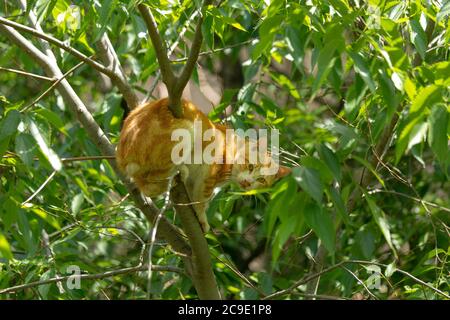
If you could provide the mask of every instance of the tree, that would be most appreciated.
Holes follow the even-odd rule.
[[[449,196],[449,93],[448,2],[356,1],[237,1],[172,3],[148,1],[40,1],[6,0],[0,10],[0,89],[0,173],[0,297],[14,298],[113,299],[150,298],[274,298],[435,299],[448,298]],[[210,119],[238,128],[265,127],[280,129],[281,162],[293,167],[292,174],[277,182],[270,190],[243,192],[232,185],[221,190],[211,201],[207,216],[213,230],[204,236],[190,206],[182,183],[171,190],[171,198],[147,199],[115,167],[114,152],[123,117],[141,102],[153,98],[159,79],[166,85],[173,113],[180,118],[179,99],[187,82],[212,100],[202,79],[212,83],[215,75],[219,80],[220,100],[209,113]]]

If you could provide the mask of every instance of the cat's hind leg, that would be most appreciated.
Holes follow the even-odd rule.
[[[210,186],[213,185],[213,181],[209,176],[209,166],[205,165],[192,165],[188,167],[188,175],[185,177],[184,182],[188,195],[191,201],[191,204],[195,212],[204,233],[209,231],[210,227],[207,220],[206,212],[210,199],[212,195],[213,187]]]

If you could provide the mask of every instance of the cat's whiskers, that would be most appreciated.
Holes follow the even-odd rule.
[[[288,156],[283,152],[282,152],[278,154],[279,161],[280,160],[284,160],[284,164],[289,163],[290,165],[299,166],[299,164],[296,160],[291,158]],[[298,156],[295,158],[300,159],[300,157]]]
[[[279,147],[280,150],[282,154],[286,154],[292,156],[292,157],[300,159],[300,156],[297,154],[292,153],[285,149],[281,147]]]
[[[308,154],[303,148],[293,141],[291,141],[292,145],[293,143],[294,145],[295,146],[301,151],[305,154],[303,155],[308,155]]]
[[[179,206],[188,206],[201,204],[209,202],[214,197],[210,197],[207,199],[202,201],[198,201],[183,203],[174,203],[174,205]]]

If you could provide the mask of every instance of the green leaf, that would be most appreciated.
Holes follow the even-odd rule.
[[[389,112],[389,116],[393,114],[397,108],[398,102],[399,99],[397,99],[396,92],[394,86],[393,81],[386,76],[385,72],[384,72],[380,70],[380,86],[383,98],[386,103],[388,107]]]
[[[415,97],[410,108],[408,117],[406,119],[404,124],[400,128],[400,133],[397,140],[395,149],[396,163],[398,162],[405,151],[410,141],[410,137],[413,130],[416,125],[424,118],[427,107],[431,107],[437,100],[442,99],[441,94],[441,87],[435,85],[431,85],[425,87],[421,89]]]
[[[39,292],[43,299],[48,299],[48,294],[50,290],[50,289],[53,284],[46,284],[38,287]],[[51,269],[43,273],[41,277],[40,276],[40,281],[44,281],[54,277],[55,275],[55,271]]]
[[[266,221],[267,228],[267,234],[270,236],[272,233],[277,219],[282,219],[283,212],[288,212],[287,208],[287,204],[294,198],[297,191],[297,187],[295,182],[293,178],[289,176],[279,182],[276,186],[271,195],[271,199],[267,207],[268,219],[264,221]]]
[[[385,187],[385,185],[384,181],[375,170],[371,164],[369,162],[362,158],[358,156],[354,155],[350,156],[368,169],[373,174],[383,187]]]
[[[328,167],[333,173],[334,176],[339,183],[342,179],[342,175],[339,163],[339,161],[334,152],[325,145],[321,144],[318,148],[317,150],[320,156],[325,162]]]
[[[417,51],[423,60],[425,57],[425,55],[427,47],[427,38],[426,34],[421,25],[418,19],[413,19],[415,20],[410,20],[411,33],[411,39]]]
[[[277,230],[273,244],[272,257],[272,263],[275,263],[277,261],[280,254],[283,246],[293,232],[295,228],[296,227],[294,223],[290,223],[285,221],[286,222],[282,222],[278,227]]]
[[[67,134],[67,132],[64,127],[65,125],[60,116],[54,112],[48,109],[40,108],[42,109],[37,109],[33,112],[38,115],[38,117],[47,121],[60,131],[65,134]]]
[[[387,221],[384,213],[369,196],[368,194],[364,194],[367,202],[369,206],[370,211],[376,223],[380,229],[389,246],[396,257],[397,257],[397,254],[392,242],[392,240],[389,225]]]
[[[308,156],[301,156],[300,159],[300,165],[307,168],[316,170],[317,173],[319,173],[319,177],[323,184],[329,184],[333,182],[334,178],[333,172],[329,169],[325,163],[316,157]]]
[[[373,80],[367,63],[361,54],[355,52],[349,51],[348,53],[354,62],[355,72],[359,74],[368,86],[371,91],[374,92],[376,91],[375,83]]]
[[[29,220],[29,216],[20,208],[17,215],[17,222],[21,236],[21,241],[27,251],[27,255],[31,256],[35,253],[38,248],[39,243],[36,239],[35,235],[33,232],[31,224]]]
[[[429,126],[426,122],[423,122],[416,124],[412,130],[411,131],[407,149],[407,151],[411,149],[414,146],[425,141],[426,134]]]
[[[292,96],[296,99],[300,99],[300,95],[296,87],[292,81],[289,78],[282,74],[278,73],[272,73],[274,72],[270,73],[271,77],[281,86],[286,88]]]
[[[304,55],[304,50],[303,46],[304,44],[302,34],[298,29],[293,27],[294,26],[290,26],[286,28],[286,42],[290,51],[291,51],[294,61],[294,62],[298,69],[302,71],[303,69],[302,63]]]
[[[214,16],[214,18],[219,20],[226,24],[227,24],[239,30],[244,31],[246,32],[247,30],[239,23],[233,18],[228,16],[223,15],[218,9],[214,7],[211,7],[207,10],[211,12],[212,16]]]
[[[317,63],[318,68],[317,75],[316,75],[311,89],[312,93],[312,98],[313,98],[324,81],[325,81],[333,66],[336,58],[333,57],[336,50],[336,46],[340,41],[340,39],[336,39],[331,42],[326,44],[320,51]]]
[[[283,17],[279,15],[268,17],[264,19],[259,28],[260,40],[254,47],[252,54],[252,60],[255,61],[262,55],[264,55],[272,48],[272,44],[274,40],[275,34],[278,30],[283,21]]]
[[[305,220],[308,225],[316,234],[323,243],[326,249],[332,254],[334,253],[335,249],[335,231],[331,216],[326,210],[323,210],[321,206],[314,202],[309,202],[305,207],[304,212]]]
[[[396,270],[397,270],[395,265],[395,261],[391,263],[386,267],[385,274],[385,276],[388,278],[392,276]]]
[[[443,165],[446,163],[449,149],[448,145],[448,141],[447,128],[450,120],[449,113],[445,105],[441,104],[437,104],[432,108],[431,113],[428,119],[429,126],[428,137],[428,141],[431,148],[436,155],[440,163]]]
[[[368,259],[372,256],[376,248],[377,236],[376,230],[372,230],[375,228],[371,225],[364,225],[360,227],[355,236],[354,243],[351,248],[352,252],[357,258]]]
[[[398,162],[405,151],[406,150],[410,140],[410,135],[414,128],[417,124],[423,117],[418,117],[416,118],[411,120],[401,131],[397,141],[395,149],[396,163],[398,163]]]
[[[16,110],[10,110],[0,124],[0,141],[16,132],[17,129],[20,122],[20,113]]]
[[[320,177],[319,173],[314,169],[302,167],[297,167],[292,170],[293,176],[302,189],[310,195],[314,199],[319,203],[323,202],[322,201],[323,191],[323,186]]]
[[[280,198],[279,196],[277,202],[279,207],[282,211],[278,212],[278,215],[280,223],[277,227],[273,243],[273,249],[272,253],[273,261],[275,263],[278,258],[283,246],[291,235],[298,235],[303,230],[304,222],[304,215],[303,215],[306,193],[297,193],[295,181],[290,179],[293,185],[290,187],[295,191],[295,195],[285,191]]]
[[[436,18],[438,22],[442,20],[448,16],[450,15],[450,1],[447,0],[446,2],[445,0],[442,6],[436,16]]]
[[[96,27],[94,30],[94,38],[93,43],[97,42],[106,30],[109,24],[111,17],[112,13],[116,10],[117,10],[117,6],[118,0],[105,0],[100,2],[96,2],[97,5],[100,5],[100,8],[98,10],[99,17],[96,21]]]
[[[351,224],[347,210],[341,196],[336,188],[332,187],[330,187],[330,193],[331,199],[336,210],[343,220],[345,224],[349,225]]]
[[[11,250],[10,245],[5,236],[1,233],[0,234],[0,255],[4,258],[9,260],[13,259],[13,255]]]
[[[58,155],[48,146],[38,128],[36,124],[30,118],[29,120],[29,128],[32,135],[36,141],[40,149],[45,156],[47,158],[54,170],[59,171],[62,169],[62,163]]]
[[[441,98],[441,88],[436,85],[430,85],[421,89],[412,103],[409,112],[411,116],[420,115],[427,106],[430,106],[439,99]]]
[[[43,210],[43,209],[36,206],[31,203],[28,203],[21,207],[24,209],[29,210],[35,214],[54,228],[58,230],[61,228],[59,223],[57,219],[50,214]]]
[[[24,133],[21,133],[16,136],[15,143],[15,152],[19,155],[20,159],[24,162],[25,165],[30,166],[33,164],[33,158],[36,152],[36,144],[32,136],[28,134]]]
[[[9,147],[10,141],[10,137],[7,137],[3,139],[0,138],[0,157],[2,157]]]
[[[84,197],[83,193],[79,193],[73,197],[71,204],[71,211],[73,215],[77,215],[79,212],[84,201]]]

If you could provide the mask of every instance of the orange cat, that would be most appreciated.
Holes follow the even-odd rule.
[[[239,145],[235,141],[234,136],[231,142],[227,139],[226,127],[212,122],[190,102],[183,100],[182,105],[184,111],[183,118],[179,119],[174,117],[168,107],[168,98],[141,105],[130,113],[124,123],[121,133],[116,157],[119,168],[128,176],[133,178],[136,184],[143,194],[150,197],[156,197],[167,191],[170,179],[179,172],[184,183],[196,214],[204,232],[209,230],[205,212],[209,201],[215,188],[229,181],[234,181],[247,190],[268,187],[279,178],[290,172],[289,168],[279,167],[278,171],[270,175],[262,174],[262,169],[269,166],[270,157],[267,153],[264,163],[250,163],[248,153],[248,139]],[[178,141],[173,141],[173,134],[177,129],[196,134],[194,128],[198,123],[201,127],[201,137],[209,129],[210,141],[201,140],[200,144],[195,145],[194,139],[188,141],[191,149],[175,152],[180,145]],[[209,148],[214,159],[212,163],[199,162],[195,151],[205,152]],[[240,155],[244,159],[239,163],[231,163],[226,159]],[[191,160],[180,163],[174,162],[174,154],[179,155],[185,160]],[[211,142],[215,143],[216,149],[211,148]]]

